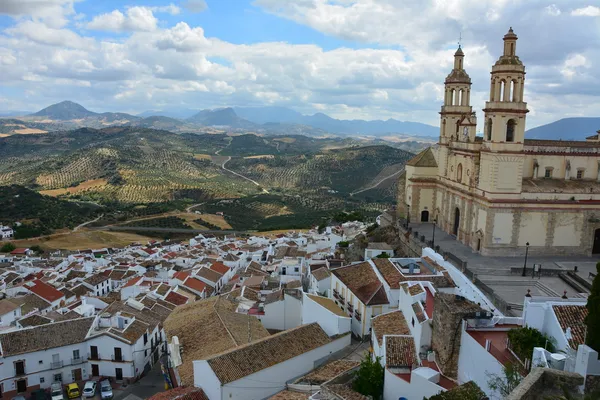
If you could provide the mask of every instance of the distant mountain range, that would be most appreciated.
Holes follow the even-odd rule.
[[[564,140],[583,140],[588,136],[594,135],[600,128],[600,117],[576,117],[572,118],[566,118],[544,125],[526,131],[525,136],[528,139]]]

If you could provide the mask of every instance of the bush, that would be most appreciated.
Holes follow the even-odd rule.
[[[9,243],[5,243],[0,249],[0,253],[9,253],[16,249],[16,246],[11,242],[7,242]]]
[[[349,242],[347,241],[342,241],[338,242],[338,247],[343,248],[348,248],[349,246]]]
[[[384,369],[380,361],[381,357],[377,357],[374,361],[372,358],[370,353],[366,353],[362,361],[358,370],[355,374],[355,379],[353,383],[353,390],[366,396],[370,396],[375,400],[379,400],[383,398],[384,378]]]
[[[554,352],[554,339],[542,333],[537,329],[529,327],[523,327],[521,328],[513,328],[508,332],[508,336],[512,349],[522,361],[532,358],[533,350],[534,347],[539,347],[546,348],[550,353]]]

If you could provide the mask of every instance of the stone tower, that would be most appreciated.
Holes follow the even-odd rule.
[[[510,27],[508,33],[503,37],[504,45],[503,53],[492,68],[489,100],[483,110],[485,115],[484,134],[481,156],[481,167],[478,187],[487,192],[520,193],[524,158],[523,151],[527,106],[523,99],[525,75],[525,67],[516,54],[517,36]]]

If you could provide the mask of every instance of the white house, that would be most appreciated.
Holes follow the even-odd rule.
[[[85,279],[81,282],[93,292],[95,296],[104,296],[108,294],[112,289],[111,281],[110,277],[103,274],[95,274]]]
[[[2,299],[4,300],[0,300],[0,327],[7,327],[11,325],[15,321],[21,317],[21,307],[13,302],[6,299]]]
[[[369,244],[365,250],[364,259],[367,260],[380,256],[384,253],[388,258],[392,258],[394,255],[394,251],[392,247],[388,244],[383,242],[374,242]]]
[[[329,292],[331,288],[331,274],[329,270],[326,266],[324,266],[313,271],[309,275],[309,292],[317,294],[324,294],[329,296]]]
[[[251,311],[249,314],[256,316],[262,323],[265,328],[276,330],[284,330],[294,328],[302,324],[302,294],[301,290],[287,289],[282,289],[266,295],[261,309],[260,305],[256,313]]]
[[[351,325],[352,317],[343,312],[330,298],[304,293],[302,305],[302,324],[307,324],[317,322],[328,335],[332,336],[347,333],[351,331]]]
[[[10,239],[14,237],[14,232],[12,228],[8,226],[3,226],[5,225],[0,224],[0,239]]]
[[[333,339],[316,323],[312,323],[278,333],[205,359],[194,361],[194,386],[202,388],[210,400],[228,400],[233,399],[256,400],[268,398],[284,388],[287,382],[308,372],[350,344],[350,334]]]

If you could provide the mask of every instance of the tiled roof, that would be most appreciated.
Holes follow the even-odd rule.
[[[102,274],[96,274],[84,279],[84,282],[92,286],[96,286],[110,279],[106,276]]]
[[[422,167],[436,167],[438,166],[433,153],[430,146],[418,154],[406,163],[407,166]]]
[[[246,343],[250,340],[254,340],[269,336],[268,332],[257,318],[250,318],[246,315],[236,313],[237,304],[226,299],[216,296],[177,307],[164,322],[164,327],[169,340],[174,336],[178,336],[181,344],[185,347],[185,351],[182,355],[183,364],[179,367],[179,373],[184,385],[194,385],[193,370],[193,360],[206,359],[211,356]]]
[[[309,294],[306,296],[320,305],[337,316],[347,317],[349,316],[345,313],[336,305],[334,301],[328,298]]]
[[[215,262],[211,264],[210,269],[219,273],[223,275],[230,271],[229,270],[231,269],[221,262]]]
[[[128,280],[123,287],[130,287],[135,285],[143,279],[143,277],[136,277],[138,278],[133,278]]]
[[[37,295],[45,300],[49,302],[53,302],[65,296],[58,290],[52,286],[38,279],[33,281],[34,285],[32,286],[28,286],[28,289],[33,293]]]
[[[286,283],[285,282],[285,287],[286,289],[290,289],[301,288],[302,286],[302,282],[299,280],[294,280]]]
[[[214,373],[222,384],[227,384],[283,362],[325,345],[331,342],[330,338],[317,323],[312,323],[278,333],[270,336],[233,349],[212,357],[207,360]]]
[[[142,322],[136,319],[131,323],[127,327],[127,328],[120,332],[115,329],[111,329],[111,332],[121,337],[131,343],[135,343],[139,339],[141,338],[143,334],[147,332],[149,328],[148,324]]]
[[[45,310],[51,306],[51,304],[45,300],[33,294],[30,294],[25,296],[7,299],[16,304],[21,306],[21,311],[22,315],[25,315],[32,311],[36,309],[40,310]]]
[[[71,280],[77,278],[83,278],[88,274],[84,271],[80,271],[71,269],[67,275],[66,278],[67,280]]]
[[[200,293],[207,289],[207,284],[196,278],[192,277],[188,277],[182,285],[183,286],[196,291]]]
[[[71,289],[71,293],[72,292],[77,296],[85,296],[92,290],[82,284],[79,284]]]
[[[279,301],[283,301],[284,299],[284,291],[285,290],[282,289],[266,294],[264,303],[266,304],[270,304]]]
[[[385,341],[386,349],[386,367],[399,368],[406,367],[411,368],[416,362],[417,358],[413,336],[387,336]]]
[[[156,288],[155,292],[161,296],[164,296],[169,291],[171,287],[168,284],[162,283]]]
[[[85,340],[95,318],[96,317],[88,317],[79,319],[60,322],[29,328],[19,330],[0,335],[0,343],[2,350],[2,355],[5,357],[28,353],[42,350],[46,350],[69,345],[83,342]]]
[[[577,349],[580,344],[584,344],[585,340],[586,328],[585,319],[588,313],[586,306],[580,305],[553,305],[553,310],[558,320],[562,330],[565,332],[567,328],[571,328],[572,339],[569,340],[569,344],[573,349]]]
[[[306,393],[298,392],[288,390],[284,390],[280,392],[279,392],[273,396],[270,397],[266,400],[308,400],[310,397],[310,395]]]
[[[0,300],[0,316],[12,312],[17,309],[19,308],[19,306],[9,300],[3,299],[4,300]]]
[[[376,258],[371,260],[377,269],[383,277],[391,289],[398,289],[400,282],[403,278],[403,276],[400,272],[389,259],[380,259]]]
[[[330,277],[331,274],[327,267],[320,267],[320,268],[313,271],[312,274],[318,282],[326,279]]]
[[[350,370],[359,366],[361,362],[348,360],[338,360],[323,365],[297,380],[296,383],[301,383],[316,385],[320,385],[327,382],[336,377]]]
[[[409,335],[410,331],[404,315],[401,311],[394,311],[389,313],[380,315],[372,319],[372,328],[379,344],[381,346],[383,342],[383,337],[386,335]]]
[[[251,288],[246,286],[241,289],[241,296],[249,300],[254,301],[260,301],[260,293],[257,291]]]
[[[24,318],[23,318],[18,321],[21,326],[24,327],[40,326],[52,323],[51,319],[44,316],[42,316],[38,314],[34,314],[28,317]]]
[[[179,387],[159,393],[147,399],[148,400],[209,400],[208,398],[202,389],[191,386],[185,387]]]
[[[327,385],[323,390],[325,392],[329,392],[334,394],[336,399],[347,400],[369,400],[372,398],[363,395],[353,390],[349,385],[345,384],[335,384],[331,385]]]
[[[65,299],[68,299],[72,297],[76,296],[76,294],[72,292],[72,291],[65,287],[66,288],[63,288],[59,289],[61,293],[65,296]]]
[[[263,282],[266,279],[262,276],[252,276],[246,279],[245,279],[242,285],[245,286],[256,287],[260,287]]]
[[[173,304],[178,305],[182,305],[187,303],[188,299],[187,297],[173,291],[172,291],[165,297],[165,301],[167,301]]]
[[[408,286],[408,291],[412,297],[413,296],[420,294],[425,292],[424,291],[420,284],[415,284],[409,287]]]
[[[175,279],[177,279],[183,282],[186,279],[190,276],[190,273],[188,272],[182,271],[178,271],[177,273],[176,271],[173,277]]]
[[[376,274],[373,270],[368,261],[334,269],[332,272],[337,278],[349,288],[363,304],[368,305],[388,304],[389,302],[382,284]]]
[[[209,268],[201,268],[201,269],[197,271],[196,275],[205,279],[211,282],[216,283],[224,276],[222,274]]]
[[[419,323],[420,323],[424,322],[427,319],[424,312],[423,313],[423,309],[419,302],[416,302],[412,304],[412,308],[416,316]]]

